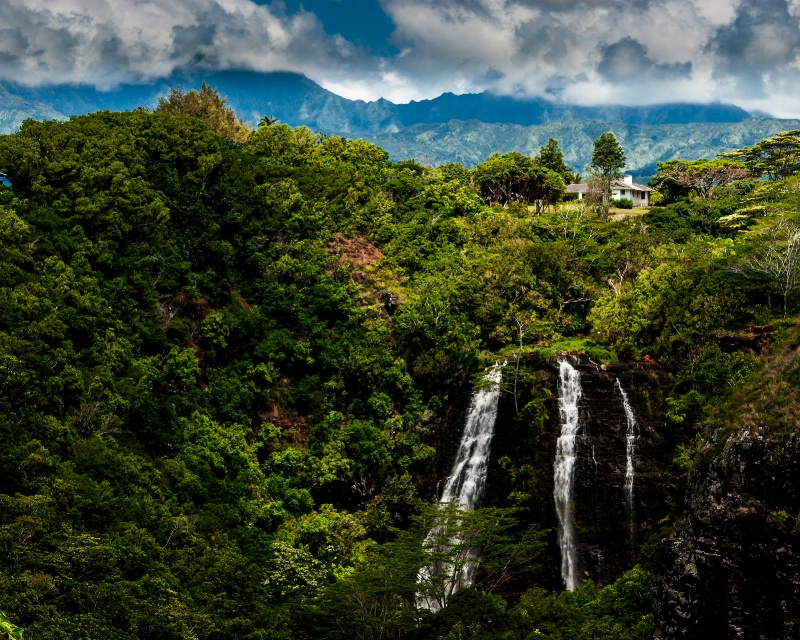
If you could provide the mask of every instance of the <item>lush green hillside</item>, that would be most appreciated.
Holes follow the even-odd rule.
[[[47,104],[23,98],[8,92],[0,86],[0,133],[10,133],[16,131],[25,119],[31,118],[39,120],[64,119],[63,115]]]
[[[449,638],[647,638],[652,634],[649,575],[659,559],[651,540],[637,566],[603,591],[588,583],[574,593],[548,595],[540,568],[546,534],[541,508],[551,497],[540,478],[548,452],[536,448],[553,389],[535,369],[556,350],[589,351],[594,359],[645,355],[664,364],[674,481],[663,491],[673,516],[707,410],[727,397],[759,363],[756,355],[721,350],[720,339],[755,323],[786,323],[769,275],[749,268],[745,258],[781,244],[779,218],[796,218],[796,178],[781,184],[736,183],[707,198],[688,198],[670,207],[612,222],[576,205],[552,207],[537,217],[525,202],[488,207],[478,194],[478,175],[454,164],[433,169],[411,162],[393,163],[380,147],[281,125],[263,126],[241,143],[219,134],[230,114],[212,109],[204,120],[162,112],[97,113],[61,122],[26,122],[18,134],[0,137],[0,165],[14,186],[0,191],[0,607],[31,638]],[[464,399],[477,373],[498,359],[509,360],[504,385],[517,407],[506,437],[530,444],[508,456],[506,485],[472,521],[494,558],[475,583],[438,614],[419,609],[415,594],[418,569],[432,561],[420,547],[432,515],[426,501],[449,465],[446,444],[460,433]],[[788,311],[797,309],[796,289],[787,294]]]
[[[388,150],[393,160],[412,158],[433,166],[456,162],[470,168],[495,152],[521,151],[532,154],[552,136],[561,141],[569,163],[581,172],[588,165],[594,138],[611,128],[627,146],[630,170],[639,177],[655,174],[655,162],[676,158],[710,157],[752,143],[775,132],[797,126],[796,122],[767,119],[752,120],[744,110],[727,104],[671,104],[628,107],[617,105],[583,106],[558,103],[542,99],[526,100],[489,94],[443,95],[431,100],[399,104],[384,100],[369,102],[348,100],[332,93],[302,75],[290,73],[260,73],[233,70],[203,74],[182,72],[144,84],[129,84],[102,91],[90,86],[60,85],[33,87],[9,84],[0,97],[7,106],[4,120],[0,111],[0,133],[12,133],[26,117],[42,120],[101,110],[123,111],[144,107],[155,108],[159,98],[168,95],[171,88],[198,89],[204,80],[216,87],[245,121],[255,126],[263,115],[293,126],[307,125],[315,131],[352,138],[363,138]]]
[[[650,177],[656,173],[656,162],[674,159],[712,158],[718,154],[745,146],[781,131],[800,127],[799,120],[779,120],[758,118],[732,123],[706,123],[663,125],[632,125],[568,119],[537,126],[526,127],[509,124],[491,124],[474,121],[453,121],[441,124],[412,126],[398,133],[370,136],[370,140],[388,151],[391,157],[397,159],[411,158],[423,163],[435,165],[457,162],[471,168],[492,153],[513,151],[534,154],[552,137],[558,140],[564,152],[565,160],[581,173],[590,163],[593,142],[603,131],[613,131],[625,148],[628,162],[626,170],[636,176]]]

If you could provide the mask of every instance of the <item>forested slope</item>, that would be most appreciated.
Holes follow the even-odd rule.
[[[653,634],[649,571],[658,567],[658,534],[643,549],[639,565],[603,591],[588,583],[576,592],[551,596],[537,584],[547,534],[530,502],[549,502],[531,464],[544,460],[529,450],[507,459],[509,494],[491,493],[489,511],[475,515],[502,524],[492,545],[496,566],[437,615],[417,608],[415,585],[430,496],[447,469],[446,441],[460,430],[465,395],[482,368],[500,359],[522,364],[505,375],[517,409],[511,428],[534,447],[550,400],[535,367],[557,351],[588,352],[596,360],[646,356],[660,360],[670,376],[666,414],[675,448],[674,485],[663,488],[673,516],[680,511],[681,492],[709,410],[760,365],[756,354],[720,348],[720,335],[735,335],[752,323],[786,324],[769,291],[769,275],[748,271],[741,256],[756,255],[781,228],[775,218],[796,216],[794,178],[774,192],[750,182],[636,217],[611,222],[579,207],[549,208],[539,217],[524,202],[488,207],[474,186],[476,174],[453,164],[433,170],[411,162],[393,163],[375,145],[268,124],[238,143],[190,116],[139,110],[74,117],[67,122],[26,122],[19,133],[0,138],[0,165],[14,186],[0,189],[0,608],[32,638],[159,638],[466,637],[643,638]]]
[[[712,158],[718,154],[752,144],[779,131],[796,128],[800,121],[763,118],[751,118],[744,121],[673,124],[626,124],[615,121],[603,122],[580,119],[565,119],[532,126],[455,120],[436,124],[416,124],[395,133],[372,135],[369,139],[388,151],[392,158],[413,158],[428,164],[459,162],[469,167],[475,166],[492,153],[516,150],[528,154],[534,154],[551,136],[559,141],[567,161],[581,173],[590,163],[593,141],[605,131],[611,130],[625,147],[628,161],[627,171],[645,182],[657,172],[657,162],[674,159]]]
[[[199,90],[204,82],[216,87],[243,120],[254,126],[265,115],[291,126],[307,126],[319,133],[365,138],[389,152],[392,160],[413,158],[425,164],[438,165],[457,162],[471,168],[495,152],[521,151],[532,154],[552,136],[560,141],[570,163],[581,173],[589,163],[593,140],[610,126],[627,147],[630,172],[649,177],[655,173],[655,162],[676,158],[710,157],[798,125],[769,118],[752,118],[749,113],[731,104],[678,103],[636,106],[606,105],[588,106],[572,105],[540,98],[524,99],[485,93],[456,95],[447,93],[433,99],[396,104],[384,99],[368,102],[346,99],[327,90],[300,74],[229,70],[218,72],[179,72],[141,84],[124,84],[102,91],[90,85],[55,84],[36,87],[9,83],[0,87],[0,133],[13,133],[25,118],[55,118],[103,110],[120,111],[156,106],[159,97],[169,93],[170,87]]]

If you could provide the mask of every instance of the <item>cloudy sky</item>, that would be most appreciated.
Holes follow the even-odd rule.
[[[457,93],[491,90],[505,94],[548,96],[570,102],[641,104],[669,101],[725,101],[787,117],[800,117],[800,0],[422,0],[0,0],[0,79],[31,84],[77,82],[107,88],[121,82],[141,82],[189,67],[298,71],[342,96],[369,100],[384,97],[397,102],[434,97],[448,90]]]

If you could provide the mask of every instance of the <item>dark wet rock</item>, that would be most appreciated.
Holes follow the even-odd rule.
[[[664,437],[663,396],[667,388],[667,380],[656,362],[650,359],[609,364],[594,363],[585,355],[563,355],[537,364],[539,384],[548,390],[549,398],[546,404],[547,419],[535,445],[526,445],[525,434],[511,428],[514,411],[513,403],[507,396],[502,399],[492,457],[507,456],[513,461],[524,458],[526,446],[535,447],[538,456],[533,464],[537,467],[536,485],[538,489],[535,519],[554,531],[544,562],[542,582],[554,590],[563,588],[560,576],[560,552],[555,539],[557,524],[553,496],[553,467],[561,426],[557,399],[559,358],[567,358],[580,372],[583,395],[580,404],[581,426],[575,475],[575,514],[581,576],[602,585],[609,584],[634,565],[636,552],[667,511],[662,488],[667,484],[674,443]],[[625,489],[627,420],[618,386],[618,379],[627,394],[637,421],[633,523]],[[488,490],[501,472],[495,465],[493,478],[490,471]]]
[[[575,516],[580,548],[579,559],[583,576],[602,586],[611,582],[635,564],[636,554],[650,528],[665,513],[661,488],[667,480],[669,455],[659,434],[665,427],[661,406],[661,393],[666,387],[666,381],[653,360],[597,365],[583,356],[575,364],[581,374],[583,393],[581,404],[581,434],[578,439],[578,454],[575,478]],[[630,510],[625,489],[628,425],[617,381],[623,386],[633,410],[637,424],[634,461],[634,481],[633,514]],[[548,442],[554,458],[556,441],[561,430],[557,406],[552,413],[553,438]]]
[[[751,326],[744,333],[730,334],[718,334],[716,338],[722,350],[729,353],[736,351],[748,351],[757,354],[761,354],[767,351],[772,340],[772,334],[776,328],[770,325],[764,325],[762,326]]]
[[[657,627],[656,639],[704,639],[716,638],[771,639],[800,637],[800,535],[800,492],[800,440],[795,433],[782,442],[745,429],[730,436],[720,451],[707,450],[690,483],[684,517],[671,536],[663,541],[663,569],[656,577],[654,584],[654,605]]]

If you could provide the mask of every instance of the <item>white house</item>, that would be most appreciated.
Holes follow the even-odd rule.
[[[626,174],[621,180],[615,180],[612,184],[612,199],[617,200],[627,198],[633,201],[634,206],[643,207],[650,206],[650,194],[652,189],[644,185],[638,184],[633,182],[632,176]],[[580,184],[571,184],[567,186],[566,193],[577,193],[579,200],[583,199],[588,186],[585,182]]]

